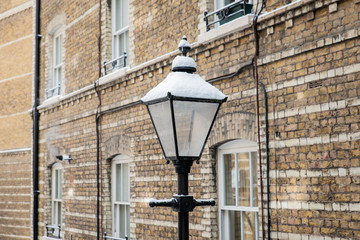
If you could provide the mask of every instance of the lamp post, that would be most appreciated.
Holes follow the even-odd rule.
[[[167,163],[172,162],[178,177],[178,193],[172,199],[164,200],[153,200],[149,203],[150,207],[161,206],[168,206],[178,213],[178,232],[179,240],[189,240],[189,211],[192,211],[196,206],[215,205],[214,199],[204,200],[196,200],[188,192],[188,175],[194,161],[199,162],[203,150],[221,104],[227,100],[227,97],[216,88],[204,80],[197,74],[193,74],[196,70],[196,65],[194,60],[186,55],[190,49],[190,45],[184,35],[179,45],[179,49],[182,53],[182,56],[178,56],[173,60],[172,67],[172,72],[157,86],[148,92],[141,100],[146,105],[157,135]]]

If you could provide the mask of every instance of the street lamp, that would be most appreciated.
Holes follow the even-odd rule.
[[[215,205],[214,199],[206,200],[197,200],[188,194],[188,174],[194,161],[198,162],[199,160],[221,104],[227,100],[227,97],[216,88],[204,80],[197,74],[193,74],[196,70],[196,65],[194,60],[186,55],[190,49],[190,45],[184,35],[179,45],[179,49],[183,56],[178,56],[173,60],[172,67],[172,72],[166,77],[164,81],[148,92],[141,100],[146,105],[159,140],[166,160],[173,163],[178,177],[178,194],[173,196],[173,198],[168,200],[153,200],[149,203],[151,207],[160,206],[170,206],[174,211],[178,212],[178,232],[179,240],[185,240],[189,239],[189,211],[192,211],[196,206],[207,205]]]

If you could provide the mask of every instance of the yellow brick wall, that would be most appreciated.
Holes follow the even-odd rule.
[[[31,192],[31,143],[32,121],[29,112],[32,106],[33,54],[33,14],[32,1],[1,1],[0,6],[0,82],[0,197],[0,239],[30,239],[32,222],[31,221]]]
[[[298,2],[259,18],[260,54],[258,63],[260,79],[266,86],[269,104],[270,166],[270,198],[272,239],[317,239],[334,238],[357,239],[360,233],[358,229],[360,164],[359,157],[359,61],[359,5],[352,0],[338,2],[325,0]],[[146,108],[137,102],[144,94],[164,79],[170,71],[171,62],[176,54],[170,54],[159,59],[154,58],[175,50],[184,30],[189,32],[189,42],[194,42],[198,34],[198,2],[184,3],[184,11],[175,3],[164,4],[133,1],[132,8],[137,19],[133,24],[135,63],[124,76],[117,77],[100,87],[103,112],[111,108],[115,111],[104,114],[102,124],[102,194],[103,218],[102,231],[112,233],[111,197],[110,193],[111,159],[116,153],[130,155],[131,207],[131,239],[177,239],[177,216],[168,208],[149,208],[148,201],[152,198],[170,198],[176,191],[176,176],[172,165],[166,165]],[[51,167],[56,161],[55,154],[71,154],[74,160],[69,163],[63,161],[63,210],[63,238],[86,239],[96,235],[96,149],[95,114],[99,101],[93,87],[65,97],[51,105],[43,105],[41,109],[41,179],[41,204],[40,229],[44,235],[43,225],[51,220],[50,187]],[[199,74],[229,96],[229,100],[221,108],[200,164],[193,167],[190,176],[190,193],[199,198],[218,198],[216,147],[227,141],[239,138],[256,141],[255,128],[256,98],[252,67],[246,68],[233,78],[216,81],[217,77],[234,72],[241,66],[251,61],[254,53],[254,38],[251,25],[242,30],[225,36],[205,44],[197,43],[189,53],[197,62]],[[74,36],[81,44],[70,38],[71,30],[66,33],[66,48],[73,44],[78,51],[66,49],[66,59],[67,88],[70,92],[81,88],[96,80],[97,43],[91,35],[88,41],[78,37],[96,33],[96,11],[87,14],[71,27],[75,29]],[[219,222],[217,206],[210,208],[198,208],[190,214],[190,233],[193,239],[218,239]],[[54,14],[68,11],[66,6],[61,6],[61,12],[49,5],[42,22],[44,30]],[[261,139],[264,142],[264,98],[260,89]],[[268,13],[290,1],[269,1]],[[80,57],[92,66],[77,70],[73,67]],[[46,57],[44,52],[42,58],[42,74],[45,75]],[[154,24],[144,29],[142,23],[148,19]],[[83,26],[86,21],[90,27]]]
[[[7,0],[6,3],[7,4],[1,4],[0,9],[0,13],[3,13],[14,8],[18,7],[23,4],[29,2],[28,0]]]

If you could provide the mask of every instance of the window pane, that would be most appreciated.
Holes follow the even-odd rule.
[[[121,170],[122,172],[122,166],[121,164],[117,164],[116,167],[116,183],[115,187],[116,197],[116,201],[121,201],[122,199],[122,193],[121,188],[123,187],[122,183]]]
[[[129,53],[129,31],[127,31],[124,33],[125,39],[125,46],[124,53],[125,51],[128,55]]]
[[[224,185],[225,193],[224,191],[225,197],[224,195],[225,205],[230,205],[235,206],[236,204],[236,184],[235,159],[235,155],[233,154],[225,154],[224,157],[224,179],[225,187]]]
[[[129,52],[129,38],[128,33],[129,35],[129,31],[126,31],[118,35],[114,35],[114,43],[115,43],[114,47],[115,57],[119,57],[124,55],[124,53],[128,54]],[[120,62],[118,64],[122,65],[124,63]]]
[[[59,53],[59,39],[60,38],[56,37],[54,43],[54,66],[58,65],[58,61],[59,59],[58,60],[59,55],[58,57]]]
[[[58,65],[62,62],[62,35],[60,35],[55,38],[54,49],[54,61],[55,59],[54,63],[56,67]]]
[[[250,206],[250,170],[249,157],[249,153],[239,153],[237,154],[238,158],[238,172],[239,180],[238,178],[239,198],[239,206]]]
[[[129,237],[130,237],[130,207],[128,204],[126,207],[127,218],[126,221],[126,227],[127,225],[126,232],[126,236]]]
[[[129,7],[128,0],[116,0],[115,3],[115,31],[118,31],[128,26],[129,24],[129,18],[128,9]]]
[[[125,34],[120,34],[119,37],[119,46],[118,50],[119,48],[118,56],[122,56],[126,50],[126,44],[125,46],[126,40],[126,34],[124,33]]]
[[[253,206],[258,206],[258,195],[257,172],[257,152],[251,152],[252,160],[252,169],[253,175],[252,173],[253,179]]]
[[[123,168],[123,176],[122,180],[123,184],[122,183],[123,191],[122,201],[129,202],[129,193],[130,195],[129,186],[129,169],[128,164],[122,164]]]
[[[129,7],[128,4],[128,0],[123,0],[122,3],[122,11],[121,15],[122,19],[122,27],[125,27],[129,25],[129,21],[128,18],[129,20],[128,7]]]
[[[62,180],[62,173],[60,169],[58,169],[54,171],[55,176],[54,177],[54,181],[53,185],[54,189],[54,198],[57,199],[61,199],[62,197],[62,188],[61,184]]]
[[[61,225],[61,204],[62,206],[61,202],[59,202],[57,203],[58,209],[58,215],[57,224]]]
[[[58,38],[58,50],[57,57],[58,61],[57,61],[58,63],[56,64],[61,64],[62,62],[62,36],[61,34]]]
[[[58,78],[56,84],[57,84],[56,87],[58,87],[58,94],[60,90],[59,85],[61,84],[62,76],[62,69],[63,68],[59,67],[58,72]]]
[[[121,29],[121,0],[115,0],[115,31],[119,31],[117,30]]]
[[[128,233],[129,225],[129,206],[127,205],[120,205],[120,213],[119,211],[120,218],[119,233],[119,237],[123,237],[124,238],[125,236],[129,236],[129,231]]]
[[[57,217],[56,219],[57,213],[57,206],[55,201],[53,201],[52,210],[52,224],[56,224],[56,223]]]
[[[113,227],[114,237],[120,237],[118,236],[119,230],[119,206],[118,204],[114,204],[113,209],[114,213],[113,214]]]
[[[227,5],[235,1],[236,0],[225,0],[224,3],[225,1],[225,5]]]
[[[54,73],[55,73],[53,86],[54,88],[59,86],[57,85],[60,83],[61,75],[61,68],[56,68],[55,70],[54,68]],[[56,90],[55,92],[57,92]]]
[[[116,58],[117,58],[120,50],[119,49],[120,44],[119,41],[119,37],[118,35],[114,35],[113,38],[113,57]]]
[[[50,83],[50,88],[53,88],[56,84],[58,77],[57,69],[55,68],[53,71],[53,81],[49,81]]]
[[[244,231],[245,239],[248,240],[256,240],[257,235],[256,230],[257,221],[256,220],[256,215],[258,215],[254,212],[243,212],[244,226]]]
[[[57,198],[60,199],[62,199],[62,170],[60,170],[62,169],[58,170],[59,174],[59,181],[58,179],[59,183],[58,181],[59,190],[58,192],[59,194]]]
[[[55,170],[55,174],[53,186],[55,188],[53,189],[55,194],[54,193],[54,198],[57,199],[59,194],[58,182],[59,174],[58,170]]]
[[[224,225],[222,229],[222,240],[242,240],[241,237],[241,212],[239,211],[222,211],[222,221]]]

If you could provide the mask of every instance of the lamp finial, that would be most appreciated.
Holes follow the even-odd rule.
[[[183,56],[186,56],[187,52],[191,49],[189,42],[187,41],[187,37],[184,35],[178,46],[180,51],[182,52]]]

